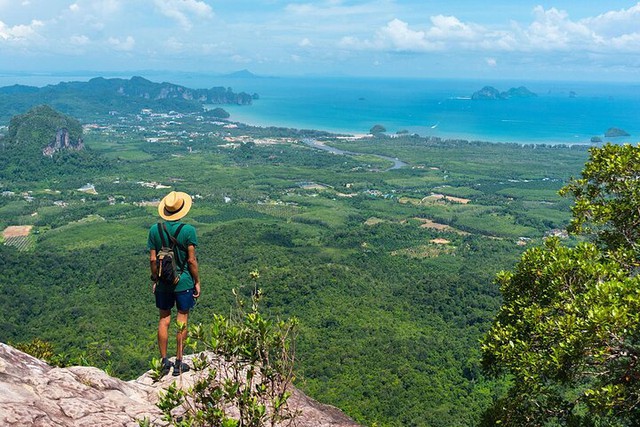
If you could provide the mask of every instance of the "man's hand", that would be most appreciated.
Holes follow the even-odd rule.
[[[193,294],[194,298],[198,298],[200,296],[201,290],[200,286],[200,282],[196,282],[194,285],[194,292]]]

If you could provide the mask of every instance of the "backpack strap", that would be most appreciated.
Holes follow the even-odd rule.
[[[182,245],[182,244],[178,242],[177,238],[181,230],[184,226],[186,224],[181,223],[177,228],[175,233],[172,237],[172,242],[179,248],[185,252],[187,252],[187,248]]]
[[[168,233],[165,224],[163,223],[158,222],[157,224],[158,232],[159,235],[161,240],[161,245],[162,247],[166,247],[167,245],[164,236],[165,233],[169,234]]]
[[[166,247],[167,243],[164,238],[164,234],[166,233],[168,237],[172,244],[171,247],[177,246],[177,247],[186,252],[188,250],[184,246],[177,241],[177,238],[181,230],[185,224],[182,223],[178,225],[177,229],[173,236],[169,233],[166,227],[165,223],[160,223],[159,221],[158,226],[158,230],[161,240],[162,246]]]

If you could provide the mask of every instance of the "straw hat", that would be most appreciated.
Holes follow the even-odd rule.
[[[185,216],[189,211],[192,205],[192,198],[187,193],[172,191],[162,199],[158,207],[158,214],[164,219],[170,221],[177,220]]]

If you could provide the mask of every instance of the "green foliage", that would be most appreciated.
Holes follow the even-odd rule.
[[[378,134],[386,132],[386,128],[382,125],[378,124],[375,125],[368,131],[372,134]]]
[[[215,118],[217,118],[226,119],[230,117],[230,115],[227,111],[222,108],[218,107],[214,108],[214,109],[207,111],[207,114]]]
[[[238,299],[235,310],[228,318],[216,314],[210,324],[192,327],[187,345],[193,348],[203,347],[214,356],[210,359],[206,353],[201,353],[193,359],[194,369],[202,373],[188,390],[178,390],[173,383],[161,396],[158,406],[164,413],[164,419],[175,425],[256,427],[281,425],[284,421],[291,423],[297,413],[287,404],[294,375],[295,343],[297,320],[278,321],[265,318],[258,310],[262,292],[254,287],[248,308],[244,299]],[[235,417],[229,413],[230,408],[236,408],[240,416]],[[176,416],[174,409],[181,406],[186,410]],[[250,274],[254,282],[259,276],[256,271]],[[217,378],[218,374],[225,375],[224,381]]]
[[[636,426],[640,421],[640,364],[640,279],[634,267],[637,262],[638,215],[640,203],[637,175],[640,162],[640,147],[607,145],[591,149],[591,157],[582,174],[583,179],[573,180],[562,192],[574,195],[576,202],[571,230],[597,237],[600,248],[592,243],[581,243],[573,248],[562,246],[557,239],[547,240],[544,246],[527,250],[513,271],[500,273],[497,278],[504,301],[490,331],[485,335],[482,345],[484,371],[494,376],[509,375],[512,385],[507,395],[497,400],[485,415],[484,424],[489,425],[505,425]]]
[[[633,409],[640,395],[638,391],[640,370],[636,362],[639,355],[636,343],[640,326],[640,277],[631,277],[621,264],[605,256],[592,244],[583,243],[574,248],[562,247],[557,240],[548,240],[543,248],[528,249],[512,273],[502,272],[498,277],[504,302],[491,330],[483,341],[483,367],[494,375],[507,372],[514,378],[510,397],[499,403],[505,425],[536,425],[552,419],[566,423],[578,419],[588,421],[613,419],[638,420],[640,412]]]
[[[53,363],[55,354],[54,351],[53,346],[50,342],[44,341],[39,338],[35,338],[29,342],[23,343],[18,343],[13,346],[19,350],[32,356],[42,360],[48,363]]]
[[[79,354],[72,356],[65,353],[56,353],[52,343],[37,337],[28,342],[22,342],[13,344],[15,348],[42,360],[51,365],[59,367],[76,366],[100,366],[109,374],[113,375],[113,367],[111,357],[111,351],[105,345],[95,342],[90,344],[87,350]]]
[[[572,180],[561,192],[565,195],[569,194],[575,198],[575,204],[572,209],[573,215],[570,230],[576,233],[595,235],[604,246],[611,249],[619,248],[630,249],[636,254],[632,259],[637,259],[640,252],[640,182],[637,178],[640,174],[640,146],[607,144],[600,148],[591,148],[590,158],[583,171],[581,178]]]

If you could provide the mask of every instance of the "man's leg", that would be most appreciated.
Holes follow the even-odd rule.
[[[167,357],[168,333],[171,321],[171,310],[164,310],[160,309],[159,311],[160,317],[158,327],[158,332],[157,336],[158,340],[158,345],[161,357],[164,359]]]
[[[178,325],[183,326],[178,329],[176,337],[177,347],[176,355],[176,359],[182,361],[184,342],[187,336],[187,326],[189,311],[182,311],[178,310],[177,319]]]
[[[176,376],[188,371],[190,369],[188,365],[182,362],[184,343],[187,336],[187,326],[189,313],[194,305],[193,289],[189,289],[175,294],[176,298],[177,313],[177,321],[180,326],[176,336],[177,345],[176,360],[174,364],[173,375]]]

